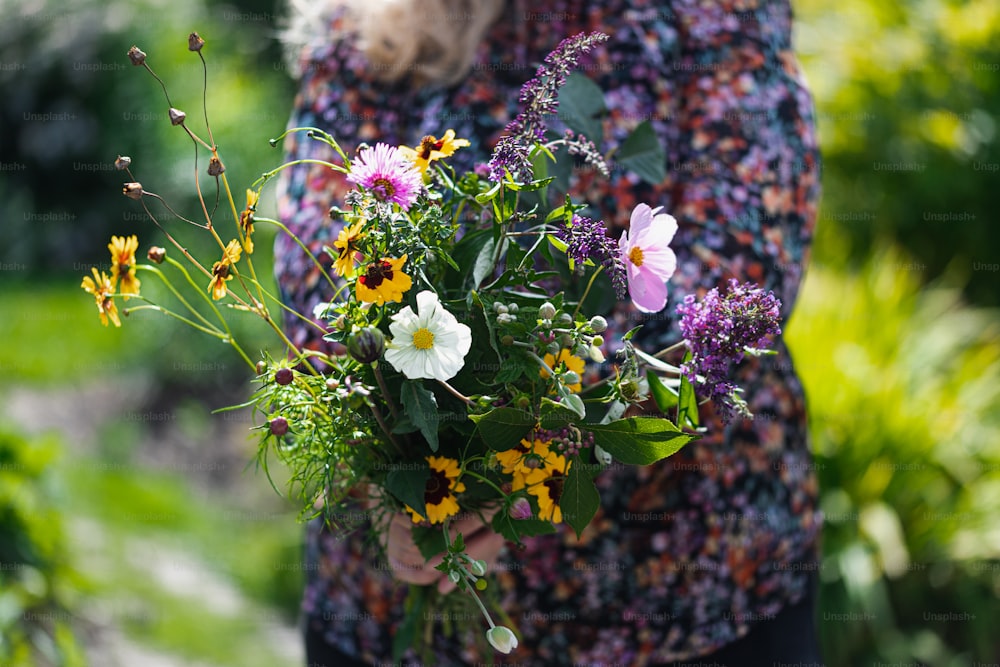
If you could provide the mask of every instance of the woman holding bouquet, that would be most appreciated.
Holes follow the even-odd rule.
[[[448,129],[470,144],[448,159],[461,172],[486,161],[509,120],[517,114],[518,91],[537,65],[563,38],[585,31],[602,31],[611,37],[584,61],[582,69],[605,92],[604,149],[616,147],[642,121],[649,120],[667,153],[667,178],[653,186],[618,168],[607,177],[588,169],[573,173],[571,195],[591,205],[619,237],[636,205],[663,206],[680,224],[671,246],[678,256],[665,310],[645,316],[623,302],[608,318],[619,334],[644,323],[637,341],[650,352],[680,340],[675,309],[684,296],[723,286],[732,278],[773,291],[782,301],[783,323],[792,311],[809,252],[819,187],[812,103],[791,49],[791,12],[787,0],[645,2],[641,0],[519,0],[366,2],[345,0],[304,8],[289,31],[301,82],[291,124],[328,130],[349,151],[362,142],[412,146],[428,135],[442,137]],[[597,478],[602,508],[579,540],[568,530],[527,540],[524,551],[507,550],[491,531],[468,522],[462,527],[472,552],[494,562],[500,603],[522,636],[519,648],[502,662],[529,665],[664,665],[696,661],[728,665],[819,664],[813,618],[819,524],[815,473],[808,445],[804,395],[782,338],[774,355],[749,360],[734,375],[755,418],[725,420],[710,402],[701,407],[705,435],[667,460],[648,467],[612,466]],[[316,520],[308,532],[309,575],[304,600],[309,665],[392,664],[392,636],[403,614],[406,582],[438,583],[441,573],[424,565],[404,533],[388,540],[389,565],[379,560],[361,530],[339,540]],[[322,166],[302,164],[284,171],[280,217],[320,257],[343,227],[327,214],[352,186]],[[332,297],[317,270],[293,242],[279,236],[275,266],[285,301],[304,314]],[[435,665],[487,663],[464,632],[435,641]],[[286,145],[289,159],[333,158],[328,145],[292,134]],[[287,322],[300,346],[323,348],[313,329]]]

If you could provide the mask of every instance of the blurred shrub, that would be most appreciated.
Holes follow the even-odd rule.
[[[0,430],[0,664],[20,667],[56,665],[74,666],[83,664],[82,654],[73,633],[71,608],[80,580],[70,567],[60,514],[51,497],[54,491],[48,468],[59,454],[58,444],[51,439],[27,440],[7,430]]]
[[[824,532],[820,621],[827,665],[895,664],[966,665],[974,658],[983,663],[1000,658],[1000,641],[994,629],[1000,593],[1000,448],[1000,323],[994,311],[963,305],[959,291],[934,285],[921,291],[911,261],[893,251],[878,253],[857,276],[850,277],[819,264],[811,267],[788,336],[806,387],[826,524]]]
[[[283,132],[291,106],[293,85],[282,65],[278,43],[273,38],[276,0],[244,0],[234,3],[132,1],[112,0],[0,0],[5,19],[0,25],[0,123],[0,160],[4,176],[0,181],[0,244],[5,264],[25,266],[22,271],[4,271],[5,278],[25,278],[61,272],[86,272],[91,264],[108,262],[105,245],[110,234],[139,233],[143,254],[148,244],[166,245],[136,203],[120,195],[124,176],[112,164],[119,153],[133,157],[133,173],[147,190],[160,194],[179,212],[191,218],[200,212],[194,192],[193,145],[181,128],[172,126],[167,116],[167,104],[159,84],[142,69],[132,66],[125,54],[134,43],[148,53],[148,63],[166,83],[173,105],[187,112],[190,127],[206,136],[202,111],[202,64],[187,48],[187,35],[195,29],[208,41],[203,52],[208,62],[208,114],[230,181],[240,199],[244,188],[262,172],[281,161],[279,151],[267,145],[267,139]],[[199,164],[204,187],[214,199],[214,185],[204,172],[208,159],[203,155]],[[184,225],[162,208],[152,207],[173,230]],[[198,244],[196,229],[181,229],[181,242]]]
[[[996,126],[1000,111],[1000,59],[995,48],[1000,39],[1000,4],[993,0],[904,0],[898,3],[875,0],[796,0],[796,44],[817,102],[820,142],[824,156],[824,211],[820,221],[820,230],[849,239],[848,257],[858,266],[878,241],[891,240],[909,253],[927,280],[951,274],[975,303],[1000,306],[1000,226],[995,224],[993,196],[1000,184],[1000,148]]]

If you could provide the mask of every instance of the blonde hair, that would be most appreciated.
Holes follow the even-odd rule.
[[[290,10],[282,34],[289,63],[297,75],[301,50],[357,35],[359,48],[369,61],[374,78],[392,83],[408,77],[416,85],[449,85],[461,79],[472,66],[477,47],[503,7],[504,0],[321,0],[317,3],[306,0],[290,0]],[[341,19],[335,27],[333,19],[339,14]]]

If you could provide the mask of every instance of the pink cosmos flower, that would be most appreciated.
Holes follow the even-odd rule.
[[[668,245],[677,231],[677,221],[670,215],[661,212],[662,206],[652,210],[647,204],[639,203],[630,216],[630,229],[624,232],[619,242],[619,247],[626,270],[629,293],[636,307],[643,312],[656,313],[665,308],[667,297],[666,281],[675,273],[676,257]]]
[[[347,177],[347,181],[368,189],[381,201],[397,203],[403,210],[407,210],[416,200],[422,186],[422,179],[419,169],[395,147],[384,143],[378,143],[373,147],[367,147],[361,151],[351,165],[351,170]]]

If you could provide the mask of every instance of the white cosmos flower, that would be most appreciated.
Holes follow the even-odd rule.
[[[416,295],[418,314],[407,306],[391,317],[390,331],[393,339],[386,349],[385,358],[393,367],[410,379],[434,379],[445,381],[456,375],[464,365],[464,359],[471,346],[471,331],[469,327],[458,322],[456,318],[441,305],[437,295],[430,291],[422,291]]]

